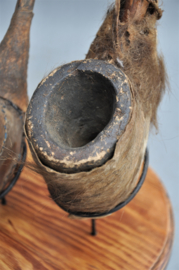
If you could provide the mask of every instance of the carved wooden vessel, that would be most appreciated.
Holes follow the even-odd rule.
[[[157,1],[145,0],[127,1],[117,1],[108,11],[106,17],[95,38],[84,61],[71,63],[58,68],[51,72],[38,86],[30,102],[26,116],[26,133],[28,141],[39,171],[45,179],[52,197],[57,204],[67,211],[74,212],[102,213],[107,212],[120,203],[126,200],[135,187],[138,181],[146,148],[150,124],[157,126],[156,114],[158,105],[165,87],[165,70],[162,58],[157,53],[156,30],[156,21],[161,17],[162,13]]]
[[[58,68],[40,83],[31,100],[26,115],[26,132],[29,144],[40,172],[44,177],[51,195],[57,204],[67,211],[74,212],[93,212],[101,214],[110,210],[128,197],[136,185],[139,175],[145,153],[150,121],[146,121],[141,110],[140,104],[135,101],[132,88],[128,79],[120,69],[110,64],[103,61],[91,60],[86,60],[79,62],[74,62]]]
[[[21,156],[23,149],[23,135],[24,113],[27,107],[28,102],[27,93],[27,69],[29,49],[29,34],[32,16],[34,16],[32,12],[35,0],[18,0],[16,6],[9,28],[5,36],[0,45],[0,194],[8,184],[12,181],[17,169],[17,165],[21,160]]]

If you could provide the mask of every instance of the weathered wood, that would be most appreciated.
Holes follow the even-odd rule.
[[[17,105],[25,112],[27,107],[28,102],[27,89],[27,69],[29,53],[29,36],[31,21],[33,16],[33,12],[32,12],[35,0],[18,0],[16,6],[10,25],[4,38],[0,44],[0,96],[5,98],[11,101]]]
[[[124,208],[112,215],[97,221],[97,228],[98,234],[94,237],[90,235],[91,225],[91,220],[76,220],[68,219],[67,214],[60,209],[49,197],[48,191],[42,177],[25,168],[20,179],[12,191],[7,197],[7,206],[0,206],[0,270],[41,269],[71,270],[80,269],[90,270],[95,269],[107,269],[114,270],[118,269],[139,270],[159,270],[164,269],[168,261],[171,249],[173,238],[173,220],[170,202],[163,186],[154,172],[149,169],[146,181],[135,199]]]
[[[33,14],[32,12],[35,0],[18,0],[16,6],[10,25],[4,38],[0,44],[0,122],[0,195],[4,196],[1,192],[10,183],[14,176],[17,165],[21,159],[22,147],[24,111],[26,110],[28,102],[27,91],[27,68],[29,52],[29,36],[31,21]]]
[[[120,69],[111,64],[100,61],[94,60],[89,60],[81,61],[81,65],[77,62],[73,62],[60,67],[49,74],[38,86],[30,102],[26,113],[25,128],[26,136],[35,161],[48,186],[48,188],[53,199],[58,205],[67,211],[73,213],[77,212],[102,214],[109,211],[128,198],[136,186],[140,176],[140,172],[145,154],[150,124],[149,117],[146,122],[140,103],[135,98],[132,87],[127,77]],[[112,108],[108,122],[99,129],[99,107],[104,108],[102,115],[107,113],[110,109],[106,107],[112,94],[114,95]],[[96,130],[95,123],[98,129],[98,134],[93,138],[88,138],[89,134]],[[85,132],[85,137],[81,136],[84,124],[88,132]],[[86,115],[87,107],[90,107],[90,113]],[[79,144],[78,146],[72,144],[72,141]],[[105,98],[107,90],[109,97]],[[85,96],[82,100],[80,96]],[[81,125],[81,118],[83,125]],[[93,119],[93,126],[91,123]],[[65,140],[69,141],[67,144]],[[103,99],[102,103],[99,102]]]
[[[89,171],[106,163],[113,155],[118,140],[124,132],[127,125],[131,121],[132,103],[133,97],[130,89],[130,85],[126,76],[121,70],[110,64],[103,61],[95,60],[84,60],[80,61],[74,61],[57,68],[48,75],[38,86],[34,93],[27,110],[26,115],[26,127],[27,135],[37,155],[41,162],[50,168],[58,172],[70,174],[80,172]],[[58,176],[63,179],[63,174]],[[85,177],[88,178],[88,173]]]
[[[157,53],[156,21],[162,16],[162,11],[159,6],[158,0],[126,0],[120,2],[116,0],[116,4],[109,8],[105,19],[89,49],[86,58],[82,63],[83,68],[75,67],[78,63],[74,62],[57,68],[48,75],[38,86],[29,104],[26,116],[26,135],[36,163],[48,186],[51,196],[58,205],[67,211],[73,213],[77,212],[102,214],[111,210],[130,196],[137,183],[145,152],[151,123],[157,127],[156,115],[158,106],[165,88],[166,80],[166,75],[163,58]],[[120,87],[116,87],[122,96],[116,95],[112,101],[112,93],[115,88],[104,82],[104,77],[108,79],[113,86],[120,85]],[[123,131],[118,134],[112,129],[110,133],[108,128],[114,124],[114,115],[118,121],[118,129]],[[130,91],[125,91],[125,84],[121,78],[121,71],[124,72],[126,84],[130,86]],[[130,116],[123,113],[122,108],[127,111],[130,107]],[[99,118],[99,107],[103,107],[103,111]],[[107,119],[101,129],[101,124],[107,114]],[[122,85],[118,84],[118,80],[122,80]],[[109,140],[113,146],[109,148]],[[111,100],[114,106],[109,106]],[[133,102],[124,102],[125,99]],[[91,76],[94,71],[96,76]]]

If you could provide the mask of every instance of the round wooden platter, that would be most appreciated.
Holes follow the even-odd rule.
[[[145,182],[137,196],[125,207],[112,215],[96,221],[97,225],[97,236],[91,236],[91,220],[77,220],[69,219],[67,214],[58,207],[50,198],[46,185],[42,177],[25,168],[21,176],[13,190],[7,196],[7,205],[0,205],[0,270],[49,270],[53,269],[60,270],[116,270],[120,269],[129,270],[154,270],[165,269],[169,258],[173,240],[173,221],[171,205],[165,190],[159,179],[153,171],[149,169]]]

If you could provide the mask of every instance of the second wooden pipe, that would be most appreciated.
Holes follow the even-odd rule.
[[[29,53],[29,36],[31,21],[33,16],[32,12],[35,0],[18,0],[16,6],[10,25],[4,38],[0,44],[0,194],[13,178],[16,172],[18,163],[20,162],[23,150],[23,133],[24,113],[26,110],[28,104],[27,87],[27,68]]]

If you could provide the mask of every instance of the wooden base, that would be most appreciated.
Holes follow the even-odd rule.
[[[116,270],[120,269],[129,270],[145,270],[153,269],[157,270],[165,268],[169,259],[173,238],[173,220],[170,202],[164,188],[158,178],[151,169],[149,169],[145,183],[136,197],[124,208],[110,216],[97,220],[97,236],[91,236],[91,220],[73,220],[68,218],[66,213],[59,208],[50,198],[43,178],[25,168],[22,174],[16,185],[6,198],[7,200],[7,205],[0,205],[0,269],[3,270],[42,270],[49,270],[53,269],[60,270]]]

